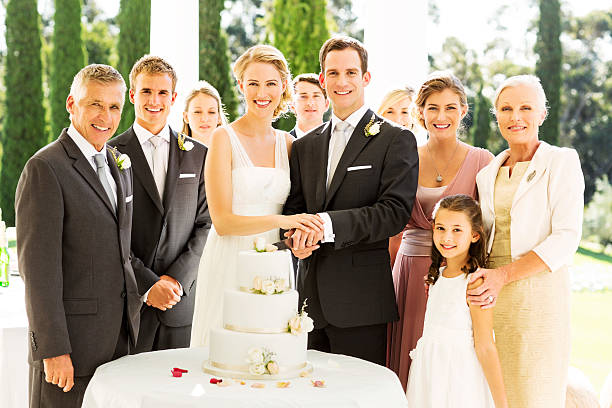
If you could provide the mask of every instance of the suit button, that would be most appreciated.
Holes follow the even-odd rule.
[[[121,293],[121,297],[124,298],[126,297],[126,292],[124,289]]]

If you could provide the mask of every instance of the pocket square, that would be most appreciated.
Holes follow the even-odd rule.
[[[180,179],[185,178],[192,178],[196,176],[194,173],[181,173],[179,176]]]
[[[125,199],[125,202],[128,203],[132,201],[133,199],[133,195],[129,195],[131,196],[127,196]]]
[[[359,170],[369,169],[372,168],[372,165],[360,165],[362,166],[357,166],[349,167],[347,168],[347,172]]]

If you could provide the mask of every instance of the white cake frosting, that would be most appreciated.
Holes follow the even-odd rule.
[[[237,290],[227,290],[224,295],[223,318],[224,328],[235,331],[257,333],[280,333],[287,332],[288,322],[297,313],[298,293],[294,290],[290,290],[286,292],[267,296],[258,294],[247,293]]]
[[[284,279],[289,285],[291,270],[290,266],[291,264],[290,252],[286,251],[264,252],[259,253],[254,250],[240,251],[238,255],[238,266],[236,280],[239,289],[248,291],[252,287],[255,276],[264,279],[272,278],[275,279]]]
[[[298,293],[294,290],[283,286],[283,282],[289,284],[292,273],[289,251],[259,252],[252,250],[239,252],[238,258],[237,287],[225,291],[223,309],[223,328],[212,329],[210,335],[209,358],[203,365],[204,371],[217,376],[236,378],[257,379],[282,379],[295,377],[304,371],[311,371],[312,367],[306,360],[307,336],[308,327],[312,328],[312,320],[303,315],[310,323],[302,323],[298,314]],[[277,290],[261,290],[261,284],[270,284],[275,280]],[[260,290],[254,290],[254,282],[259,282]],[[291,333],[289,329],[290,322],[295,333]],[[268,356],[258,361],[263,355]]]
[[[307,333],[295,335],[289,333],[277,334],[263,334],[245,333],[224,329],[212,329],[210,337],[210,358],[204,367],[206,371],[219,375],[229,375],[234,377],[255,379],[266,378],[272,379],[296,377],[304,370],[308,368],[306,359]],[[254,348],[266,348],[275,354],[275,360],[279,367],[278,375],[254,375],[249,370],[248,352]]]

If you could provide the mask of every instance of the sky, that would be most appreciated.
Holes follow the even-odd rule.
[[[461,1],[451,0],[434,0],[438,7],[441,21],[436,25],[430,22],[427,32],[428,49],[434,53],[439,51],[445,38],[456,35],[468,48],[479,51],[483,50],[486,43],[495,37],[500,35],[496,30],[496,15],[501,7],[508,6],[499,21],[507,28],[506,35],[513,40],[513,45],[518,48],[531,47],[534,40],[525,36],[529,24],[537,13],[536,0],[494,0],[490,1],[474,0]],[[568,11],[577,16],[583,15],[593,10],[610,8],[610,0],[562,0],[562,7],[564,11]],[[109,15],[116,15],[119,7],[119,0],[98,0],[98,5]],[[354,11],[360,18],[362,25],[367,25],[367,19],[364,15],[366,0],[354,0]],[[0,49],[5,49],[4,36],[4,9],[0,7]],[[52,0],[39,0],[39,11],[43,12],[51,9]],[[382,5],[386,0],[379,0]]]

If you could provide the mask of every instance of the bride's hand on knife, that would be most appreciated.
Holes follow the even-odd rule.
[[[286,230],[297,229],[308,232],[314,230],[318,232],[322,232],[324,223],[322,219],[318,215],[314,214],[297,214],[295,215],[287,216],[281,215],[279,222],[279,227]]]

